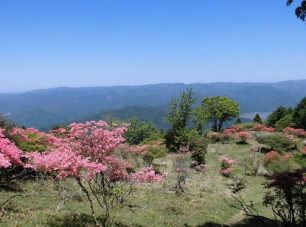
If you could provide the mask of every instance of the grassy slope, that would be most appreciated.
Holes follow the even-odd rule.
[[[229,224],[239,222],[244,218],[241,212],[232,208],[227,205],[226,200],[231,202],[230,192],[227,186],[230,180],[221,176],[219,172],[220,168],[219,157],[224,154],[236,160],[237,162],[235,174],[245,178],[247,181],[247,190],[243,193],[245,200],[252,200],[255,206],[262,212],[267,214],[268,212],[261,204],[263,194],[262,185],[264,178],[260,176],[245,176],[243,165],[245,157],[252,157],[252,152],[250,152],[251,144],[239,145],[234,143],[226,144],[221,144],[217,143],[209,146],[207,157],[207,162],[210,169],[205,173],[201,173],[190,169],[189,175],[186,185],[186,193],[182,195],[176,195],[172,189],[175,184],[175,174],[172,170],[172,161],[175,155],[171,154],[159,161],[166,163],[166,169],[169,173],[167,180],[162,184],[156,184],[138,185],[135,189],[134,194],[127,203],[129,206],[114,210],[112,214],[114,221],[122,226],[204,226],[205,223],[214,223]],[[39,196],[24,198],[16,198],[13,202],[14,212],[3,216],[0,222],[0,226],[85,226],[81,223],[93,223],[90,217],[89,207],[85,200],[81,202],[75,201],[70,201],[65,204],[64,208],[57,212],[56,208],[60,201],[57,196],[56,191],[52,189],[52,184],[46,183],[42,186],[38,184],[35,188],[36,193],[39,192]],[[31,192],[34,186],[28,182],[23,186],[26,191]],[[0,201],[8,195],[8,192],[0,192]]]

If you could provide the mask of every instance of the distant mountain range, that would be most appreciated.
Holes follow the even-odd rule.
[[[249,113],[263,112],[267,113],[271,112],[280,105],[291,107],[295,106],[306,94],[306,80],[299,80],[297,81],[286,81],[274,83],[211,83],[205,84],[201,83],[189,84],[171,83],[135,86],[92,87],[80,88],[57,88],[31,91],[17,94],[0,94],[0,113],[10,113],[9,117],[18,124],[36,128],[46,130],[57,124],[83,119],[99,119],[112,114],[125,120],[130,118],[136,116],[144,120],[150,120],[160,127],[167,127],[163,118],[166,116],[167,106],[173,96],[177,96],[185,89],[189,87],[193,88],[198,104],[205,97],[218,95],[227,96],[240,103],[241,112],[245,117]]]

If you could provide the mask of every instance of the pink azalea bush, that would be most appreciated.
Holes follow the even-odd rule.
[[[219,160],[221,163],[221,168],[220,173],[224,176],[228,177],[232,174],[233,170],[233,166],[236,162],[236,161],[226,156],[221,156]]]
[[[254,131],[270,132],[275,132],[275,129],[271,127],[268,127],[262,124],[258,124],[258,123],[254,125],[251,130]]]
[[[9,133],[15,143],[19,148],[25,152],[39,151],[40,152],[46,151],[50,149],[52,147],[61,145],[60,144],[60,140],[53,135],[42,132],[39,131],[33,128],[18,128],[14,127]]]
[[[69,149],[65,149],[61,148],[61,149],[51,152],[40,153],[36,152],[26,154],[25,157],[29,160],[25,167],[25,168],[29,168],[38,171],[48,173],[55,173],[58,179],[63,179],[72,176],[80,178],[80,177],[84,177],[87,179],[92,179],[97,174],[106,171],[107,166],[100,163],[95,162],[91,162],[87,159],[82,156],[77,154]],[[87,174],[85,175],[81,174]]]
[[[7,168],[13,165],[22,165],[21,156],[22,158],[22,151],[12,143],[9,139],[5,137],[4,133],[4,129],[1,129],[0,127],[0,169],[3,168]]]
[[[58,139],[54,140],[55,146],[50,146],[50,150],[42,153],[36,152],[32,152],[25,155],[27,163],[24,167],[54,175],[59,179],[64,179],[68,177],[74,178],[79,186],[86,194],[91,206],[92,215],[95,219],[95,209],[93,205],[94,198],[101,208],[105,209],[106,215],[108,217],[110,208],[113,204],[113,200],[123,202],[132,190],[127,185],[134,182],[141,183],[145,183],[160,182],[166,175],[156,173],[151,169],[144,169],[131,173],[133,166],[126,160],[115,154],[118,148],[125,148],[121,144],[125,141],[123,134],[127,129],[127,125],[123,125],[119,127],[112,127],[103,121],[92,121],[84,123],[73,123],[66,129],[58,129],[51,132]],[[130,150],[129,152],[142,153],[144,148],[138,147]],[[116,190],[120,186],[120,193],[115,193],[111,190]]]
[[[145,167],[143,168],[142,168],[138,171],[136,173],[132,173],[131,175],[132,181],[140,183],[144,183],[159,182],[165,179],[165,178],[167,174],[165,173],[161,174],[157,174],[151,167]]]
[[[299,137],[306,137],[306,131],[303,129],[299,129],[288,127],[287,127],[283,129],[283,131],[285,134]]]
[[[238,142],[242,143],[246,143],[247,139],[251,138],[251,134],[248,132],[242,131],[237,133],[237,137],[238,137],[240,141]]]
[[[267,153],[266,154],[264,159],[265,161],[265,163],[270,163],[274,161],[279,160],[281,157],[278,151],[275,151],[273,150]]]

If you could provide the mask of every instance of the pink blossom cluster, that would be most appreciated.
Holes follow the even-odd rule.
[[[259,123],[255,124],[252,128],[252,131],[256,131],[271,132],[275,132],[275,129],[271,127],[268,127],[262,124],[257,124]]]
[[[91,157],[95,161],[103,161],[105,157],[112,155],[114,151],[121,143],[125,141],[123,134],[128,129],[124,126],[115,128],[111,128],[106,122],[102,121],[91,121],[89,122],[76,124],[76,123],[71,124],[69,128],[69,132],[67,140],[67,143],[72,147],[74,151],[83,155],[87,157]]]
[[[237,137],[242,141],[246,141],[247,139],[251,138],[251,134],[250,133],[245,131],[242,131],[237,133]]]
[[[283,129],[283,132],[288,135],[292,135],[300,137],[306,137],[306,131],[303,129],[298,129],[289,127],[285,127],[287,128]]]
[[[45,144],[50,147],[56,147],[60,145],[61,141],[56,137],[54,135],[45,133],[33,128],[26,128],[26,129],[14,127],[10,133],[10,135],[24,142],[37,143],[41,143]]]
[[[236,162],[236,161],[226,156],[221,156],[219,160],[221,163],[221,168],[220,173],[225,176],[227,177],[231,175],[233,171],[233,166]]]
[[[62,179],[70,176],[79,177],[85,176],[87,179],[91,179],[97,174],[106,171],[107,167],[100,163],[90,161],[82,156],[77,154],[69,149],[64,149],[62,148],[56,151],[42,153],[34,152],[29,153],[24,156],[28,159],[28,163],[25,166],[25,168],[29,168],[37,171],[41,171],[47,173],[55,173],[59,179]]]
[[[236,163],[236,161],[226,156],[221,156],[219,160],[221,163],[226,163],[228,165],[232,165]]]
[[[55,172],[59,178],[64,178],[70,176],[80,177],[81,176],[85,176],[90,180],[95,175],[102,172],[106,172],[111,180],[119,180],[127,178],[126,168],[128,167],[126,162],[115,157],[114,154],[115,149],[124,141],[123,134],[126,130],[126,126],[114,128],[110,128],[105,121],[93,121],[79,124],[74,123],[64,130],[58,130],[52,134],[60,134],[60,138],[56,141],[57,147],[49,152],[41,153],[32,153],[26,156],[28,160],[27,168],[31,168],[38,171],[51,172]]]
[[[266,163],[269,163],[280,159],[280,155],[279,152],[273,150],[267,153],[266,154],[264,159]]]
[[[240,133],[243,133],[241,130],[242,130],[242,126],[238,124],[235,125],[231,126],[233,127],[228,128],[223,131],[223,138],[227,139],[236,134],[238,134],[238,137]],[[244,134],[240,134],[242,135]]]
[[[22,151],[13,144],[10,140],[5,137],[4,132],[5,130],[1,128],[0,129],[0,168],[7,168],[11,166],[12,165],[22,165],[21,159],[22,155]]]
[[[226,129],[224,130],[222,135],[224,139],[228,139],[236,133],[235,129],[231,128]]]
[[[107,176],[110,181],[124,181],[131,180],[130,170],[133,168],[129,162],[115,154],[116,149],[124,147],[128,148],[130,152],[142,153],[144,151],[144,147],[139,146],[132,149],[128,146],[122,145],[125,139],[124,140],[123,134],[127,129],[126,125],[119,127],[112,127],[103,121],[92,121],[84,123],[73,123],[66,129],[58,129],[51,132],[53,136],[58,136],[56,143],[60,142],[59,146],[47,152],[41,153],[34,152],[26,155],[28,162],[26,167],[39,171],[56,174],[58,178],[62,179],[71,176],[78,177],[82,177],[88,180],[92,179],[98,174],[103,172]],[[145,171],[143,170],[136,174],[133,179],[137,179],[136,176],[142,176],[141,173]],[[153,177],[150,181],[159,181],[158,174],[155,178]],[[152,171],[148,171],[145,176],[149,177],[152,176]],[[141,183],[143,180],[139,180]]]
[[[146,167],[142,168],[136,172],[131,174],[132,181],[139,183],[146,183],[159,182],[164,180],[167,174],[166,173],[160,174],[156,173],[151,167]]]
[[[225,176],[230,176],[232,174],[233,170],[233,168],[229,167],[228,168],[222,169],[220,171],[221,174]]]

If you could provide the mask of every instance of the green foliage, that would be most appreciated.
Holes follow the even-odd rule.
[[[235,117],[239,116],[239,104],[229,98],[221,96],[212,96],[214,97],[209,97],[204,99],[201,104],[198,111],[201,115],[200,115],[202,119],[207,119],[211,122],[213,126],[212,127],[213,131],[221,131],[223,123],[228,120]]]
[[[28,139],[26,140],[23,139],[18,136],[14,136],[13,139],[13,140],[17,147],[23,151],[28,152],[32,152],[36,151],[39,152],[43,152],[47,150],[47,145],[46,138],[37,134],[33,133],[27,133],[27,135]]]
[[[202,137],[203,138],[198,139],[195,146],[193,150],[194,150],[192,154],[191,159],[196,162],[197,165],[204,164],[205,164],[205,158],[207,151],[208,146],[208,142],[206,138]]]
[[[289,114],[285,116],[275,123],[275,127],[278,131],[282,131],[284,128],[289,127],[293,127],[294,125],[293,119],[293,115],[291,114]]]
[[[257,113],[254,118],[253,121],[254,123],[258,123],[262,124],[262,120],[259,114]]]
[[[158,158],[162,158],[166,156],[167,154],[167,150],[165,146],[161,146],[153,145],[151,146],[149,146],[146,153],[143,156],[143,160],[146,164],[147,166],[151,166],[154,160],[154,159]]]
[[[275,133],[273,134],[260,134],[256,136],[256,141],[262,144],[268,145],[270,149],[268,150],[273,150],[283,152],[287,152],[296,149],[296,143],[292,140],[285,136],[286,135],[280,134]]]
[[[11,121],[7,119],[5,115],[1,114],[0,115],[0,128],[2,128],[8,130],[13,129],[11,128],[15,127],[15,124]]]
[[[192,106],[194,102],[192,89],[187,89],[181,94],[179,98],[175,98],[171,101],[168,112],[167,119],[171,126],[166,135],[166,144],[168,148],[172,151],[177,151],[181,146],[185,146],[188,142],[188,138],[186,136],[186,131],[189,131],[186,128],[192,113]]]
[[[295,125],[298,128],[306,129],[306,97],[302,99],[295,109],[293,116]]]
[[[277,122],[287,115],[288,114],[288,110],[284,107],[283,106],[279,106],[277,109],[268,116],[266,123],[268,126],[275,127],[276,122]]]
[[[200,106],[196,108],[195,108],[193,112],[193,115],[192,120],[196,128],[200,134],[202,134],[205,126],[209,121],[209,114],[208,116],[204,109]]]
[[[157,133],[157,129],[154,127],[152,123],[145,122],[141,121],[136,118],[134,118],[128,123],[130,124],[128,128],[128,129],[124,135],[124,138],[125,136],[127,142],[132,145],[137,145],[144,141],[146,139],[150,138],[153,134]]]
[[[241,118],[239,116],[236,120],[236,123],[234,124],[241,124],[242,122]]]
[[[155,142],[159,142],[164,143],[165,138],[165,134],[166,133],[162,132],[157,131],[157,132],[152,133],[148,138],[144,139],[142,143],[140,144],[152,144],[150,145],[157,143]]]

